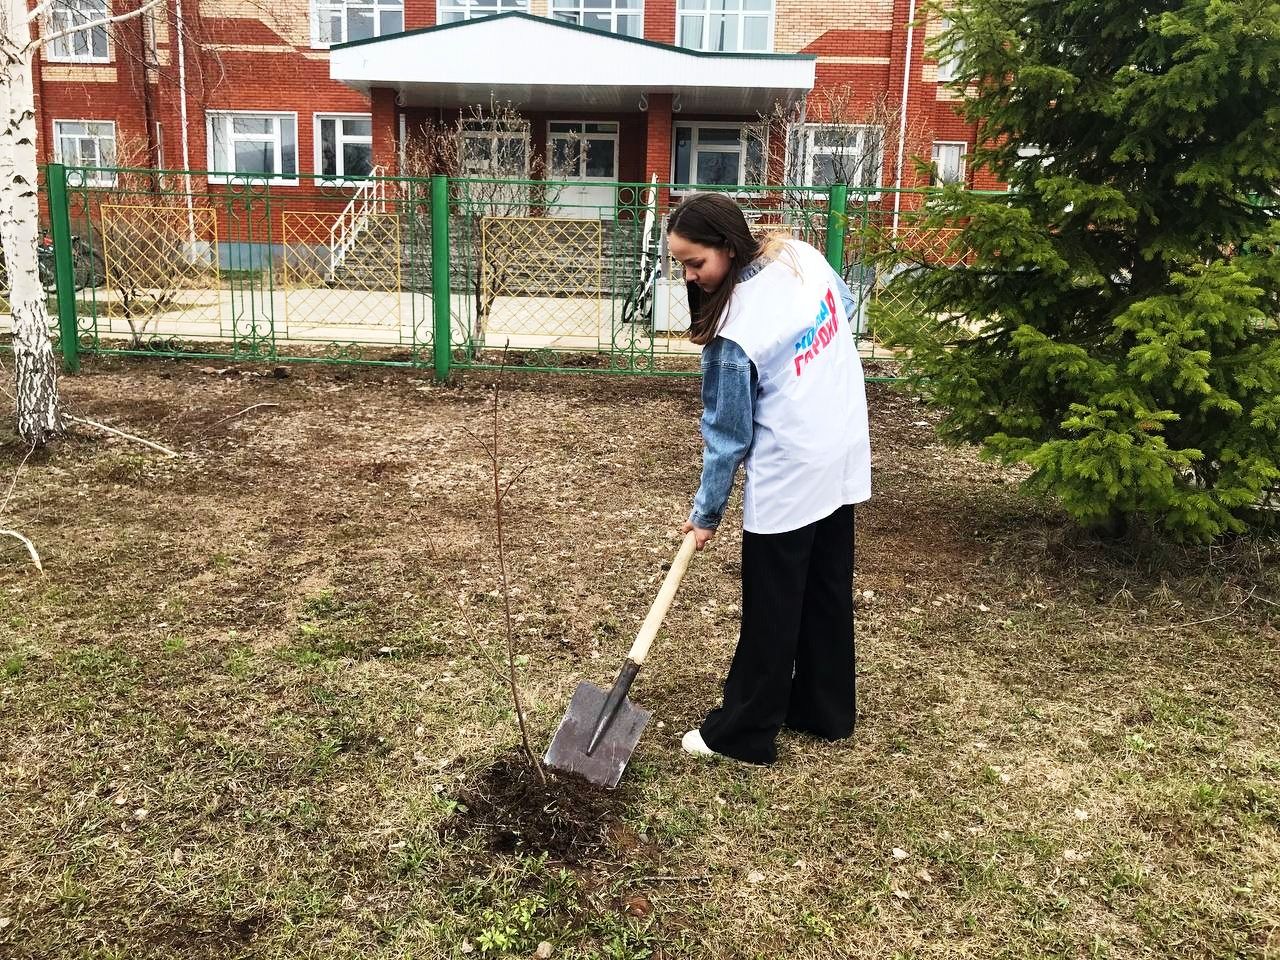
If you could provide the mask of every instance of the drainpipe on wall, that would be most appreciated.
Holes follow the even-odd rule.
[[[399,137],[398,166],[397,175],[404,175],[407,161],[406,156],[406,138],[407,130],[406,115],[402,109],[399,113]]]
[[[900,114],[900,124],[894,188],[894,211],[892,225],[893,236],[898,234],[901,203],[901,194],[905,154],[909,90],[912,65],[913,46],[916,10],[916,0],[910,0],[908,18],[905,58]]]
[[[187,97],[185,55],[185,27],[181,0],[175,0],[175,8],[176,20],[175,24],[179,79],[182,156],[190,248],[193,256],[196,250],[196,237],[193,207],[187,105]]]

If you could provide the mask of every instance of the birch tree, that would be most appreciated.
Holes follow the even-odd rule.
[[[43,0],[31,9],[25,0],[0,0],[0,242],[7,268],[12,319],[17,433],[27,443],[40,447],[61,434],[63,425],[59,401],[57,369],[50,333],[50,318],[38,270],[38,171],[32,61],[43,46],[73,34],[103,28],[142,15],[162,1],[148,0],[134,9],[81,24],[72,29],[40,35],[39,26],[60,0]]]

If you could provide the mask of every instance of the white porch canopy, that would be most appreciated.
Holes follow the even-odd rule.
[[[367,95],[376,87],[394,89],[402,106],[445,108],[507,100],[520,109],[640,110],[642,94],[667,93],[678,95],[680,111],[755,115],[768,110],[776,101],[793,102],[806,96],[814,84],[816,58],[810,55],[704,53],[656,42],[624,37],[521,13],[510,13],[334,46],[330,55],[331,78]]]

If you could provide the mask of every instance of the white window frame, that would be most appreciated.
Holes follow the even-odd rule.
[[[774,51],[777,0],[769,0],[769,9],[767,13],[766,46],[762,49],[745,50],[742,44],[745,28],[745,17],[759,18],[765,16],[765,11],[749,11],[742,8],[743,0],[737,0],[740,7],[736,10],[711,10],[711,0],[676,0],[675,21],[676,47],[707,52],[722,52],[707,44],[708,26],[712,15],[736,16],[737,25],[737,45],[733,50],[723,51],[730,53],[768,53]],[[689,16],[701,17],[700,44],[694,45],[686,42],[683,32],[683,18]],[[685,2],[701,4],[694,8],[681,7]]]
[[[684,121],[673,124],[671,142],[670,182],[676,184],[677,142],[677,134],[680,129],[690,129],[694,130],[690,153],[690,177],[695,176],[697,168],[697,156],[700,149],[697,133],[698,129],[736,129],[739,133],[738,155],[739,159],[739,185],[750,188],[758,185],[741,183],[745,178],[749,145],[750,139],[747,134],[750,123]],[[727,145],[713,144],[705,148],[708,152],[723,153],[731,153],[735,152]],[[731,195],[740,196],[756,195],[759,191],[748,189],[735,192]],[[767,170],[761,170],[761,179],[767,179]],[[762,162],[767,164],[767,157],[762,157]],[[706,184],[701,186],[718,186]],[[695,183],[689,186],[700,186]],[[766,147],[762,144],[762,152]]]
[[[75,168],[114,167],[116,160],[117,126],[114,120],[80,119],[54,119],[52,122],[54,154],[54,161]],[[106,138],[94,134],[72,135],[63,134],[59,129],[61,124],[93,124],[111,127],[111,155],[108,162],[104,162],[102,142]],[[96,141],[97,163],[83,163],[84,158],[78,155],[74,158],[65,157],[62,145],[64,136],[70,139]],[[83,184],[88,186],[111,187],[116,186],[116,175],[112,173],[101,173],[84,175]]]
[[[579,173],[556,178],[571,180],[578,183],[595,184],[616,183],[618,179],[620,134],[620,123],[612,120],[597,120],[555,119],[548,121],[546,130],[547,158],[547,170],[552,170],[554,141],[569,136],[577,136],[581,145],[591,139],[611,139],[614,145],[612,173],[606,178],[584,176],[586,152],[579,152]],[[551,129],[554,124],[571,124],[583,129],[588,124],[604,125],[609,124],[615,127],[612,134],[597,132],[588,134],[584,130],[572,135],[555,132]]]
[[[858,188],[858,199],[879,200],[884,179],[885,145],[886,130],[871,124],[805,123],[796,125],[787,133],[785,170],[792,171],[794,159],[792,152],[797,148],[799,138],[803,138],[803,158],[802,185],[825,187],[829,184],[815,184],[813,180],[813,159],[816,154],[850,154],[859,155],[865,152],[864,139],[868,132],[879,130],[880,144],[878,155],[874,161],[874,185],[852,184],[848,186]],[[851,150],[847,149],[817,146],[816,139],[818,133],[832,130],[839,131],[853,130],[858,138],[857,145]],[[862,190],[873,189],[871,193],[863,194]]]
[[[967,183],[967,157],[968,143],[964,141],[934,141],[932,146],[931,159],[933,166],[932,185],[939,186],[955,182],[963,185]],[[959,148],[957,177],[953,180],[945,181],[940,178],[939,174],[940,170],[939,163],[940,147],[954,147]]]
[[[487,3],[482,6],[475,0],[437,0],[437,24],[442,25],[447,23],[462,22],[510,12],[530,13],[530,0],[493,0],[493,10]]]
[[[938,83],[949,83],[953,81],[958,70],[958,60],[955,56],[941,57],[937,60],[936,77]],[[945,17],[940,20],[938,36],[940,38],[951,29],[953,25],[950,19]]]
[[[584,20],[587,13],[610,17],[609,32],[619,35],[642,39],[644,35],[644,4],[643,0],[633,7],[625,7],[620,5],[621,0],[610,0],[610,6],[602,8],[589,8],[585,6],[586,0],[550,0],[549,18],[556,22],[571,23],[590,29],[597,29],[585,25]],[[621,33],[618,28],[618,17],[634,17],[638,22],[638,33]],[[577,18],[573,20],[560,19],[564,15],[573,15]]]
[[[92,27],[62,36],[47,44],[44,56],[48,62],[65,63],[111,63],[111,40],[106,19],[110,14],[110,0],[58,0],[44,16],[44,30],[50,36],[74,28],[77,24],[103,21]],[[89,33],[88,52],[82,54],[76,53],[76,42],[84,33]],[[94,37],[102,37],[103,54],[93,54]],[[89,12],[84,12],[84,8],[91,5],[95,8]]]
[[[314,163],[313,170],[321,182],[332,185],[343,185],[352,183],[343,167],[343,147],[345,143],[367,143],[370,147],[371,169],[373,165],[372,156],[372,114],[349,112],[313,113],[313,145]],[[331,120],[336,122],[335,133],[335,159],[338,170],[333,174],[328,174],[323,169],[321,122]],[[370,121],[370,136],[345,135],[342,122],[349,119],[362,119]],[[356,179],[365,179],[363,174]]]
[[[520,179],[528,179],[531,160],[531,130],[528,124],[514,128],[505,130],[482,127],[478,129],[463,129],[462,134],[464,142],[461,161],[463,166],[461,173],[462,177],[474,177],[482,179],[494,177],[497,171],[468,171],[465,166],[467,161],[466,140],[485,140],[514,139],[519,138],[523,141],[524,169]],[[493,152],[491,147],[490,155],[492,159]]]
[[[313,49],[326,49],[335,44],[347,42],[346,15],[348,8],[364,8],[372,14],[373,28],[373,37],[389,36],[404,32],[405,19],[404,0],[310,0],[309,7],[311,34],[311,45]],[[382,12],[400,11],[400,28],[394,31],[382,32]],[[337,40],[329,35],[332,12],[341,9],[343,16],[343,36]]]
[[[206,143],[209,174],[207,178],[210,183],[227,183],[238,176],[260,177],[275,185],[293,186],[299,184],[297,169],[300,165],[298,125],[298,116],[297,112],[256,110],[208,110],[206,114]],[[279,125],[279,120],[290,119],[294,125],[295,174],[291,176],[284,175],[240,174],[235,171],[218,171],[216,165],[214,134],[214,123],[225,117],[228,124],[227,156],[234,163],[234,143],[238,140],[259,141],[266,138],[259,136],[237,135],[231,132],[230,121],[237,117],[271,118],[277,121],[274,139],[275,146],[274,153],[275,169],[280,172],[282,165],[283,142]]]

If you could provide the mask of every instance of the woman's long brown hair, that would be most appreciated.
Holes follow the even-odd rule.
[[[708,295],[692,283],[687,283],[691,319],[689,338],[694,344],[705,345],[716,336],[729,301],[737,284],[740,271],[749,265],[763,251],[763,244],[752,235],[742,211],[734,201],[722,193],[696,193],[685,199],[669,216],[667,234],[677,234],[687,241],[732,252],[733,256],[728,273],[719,287]]]

